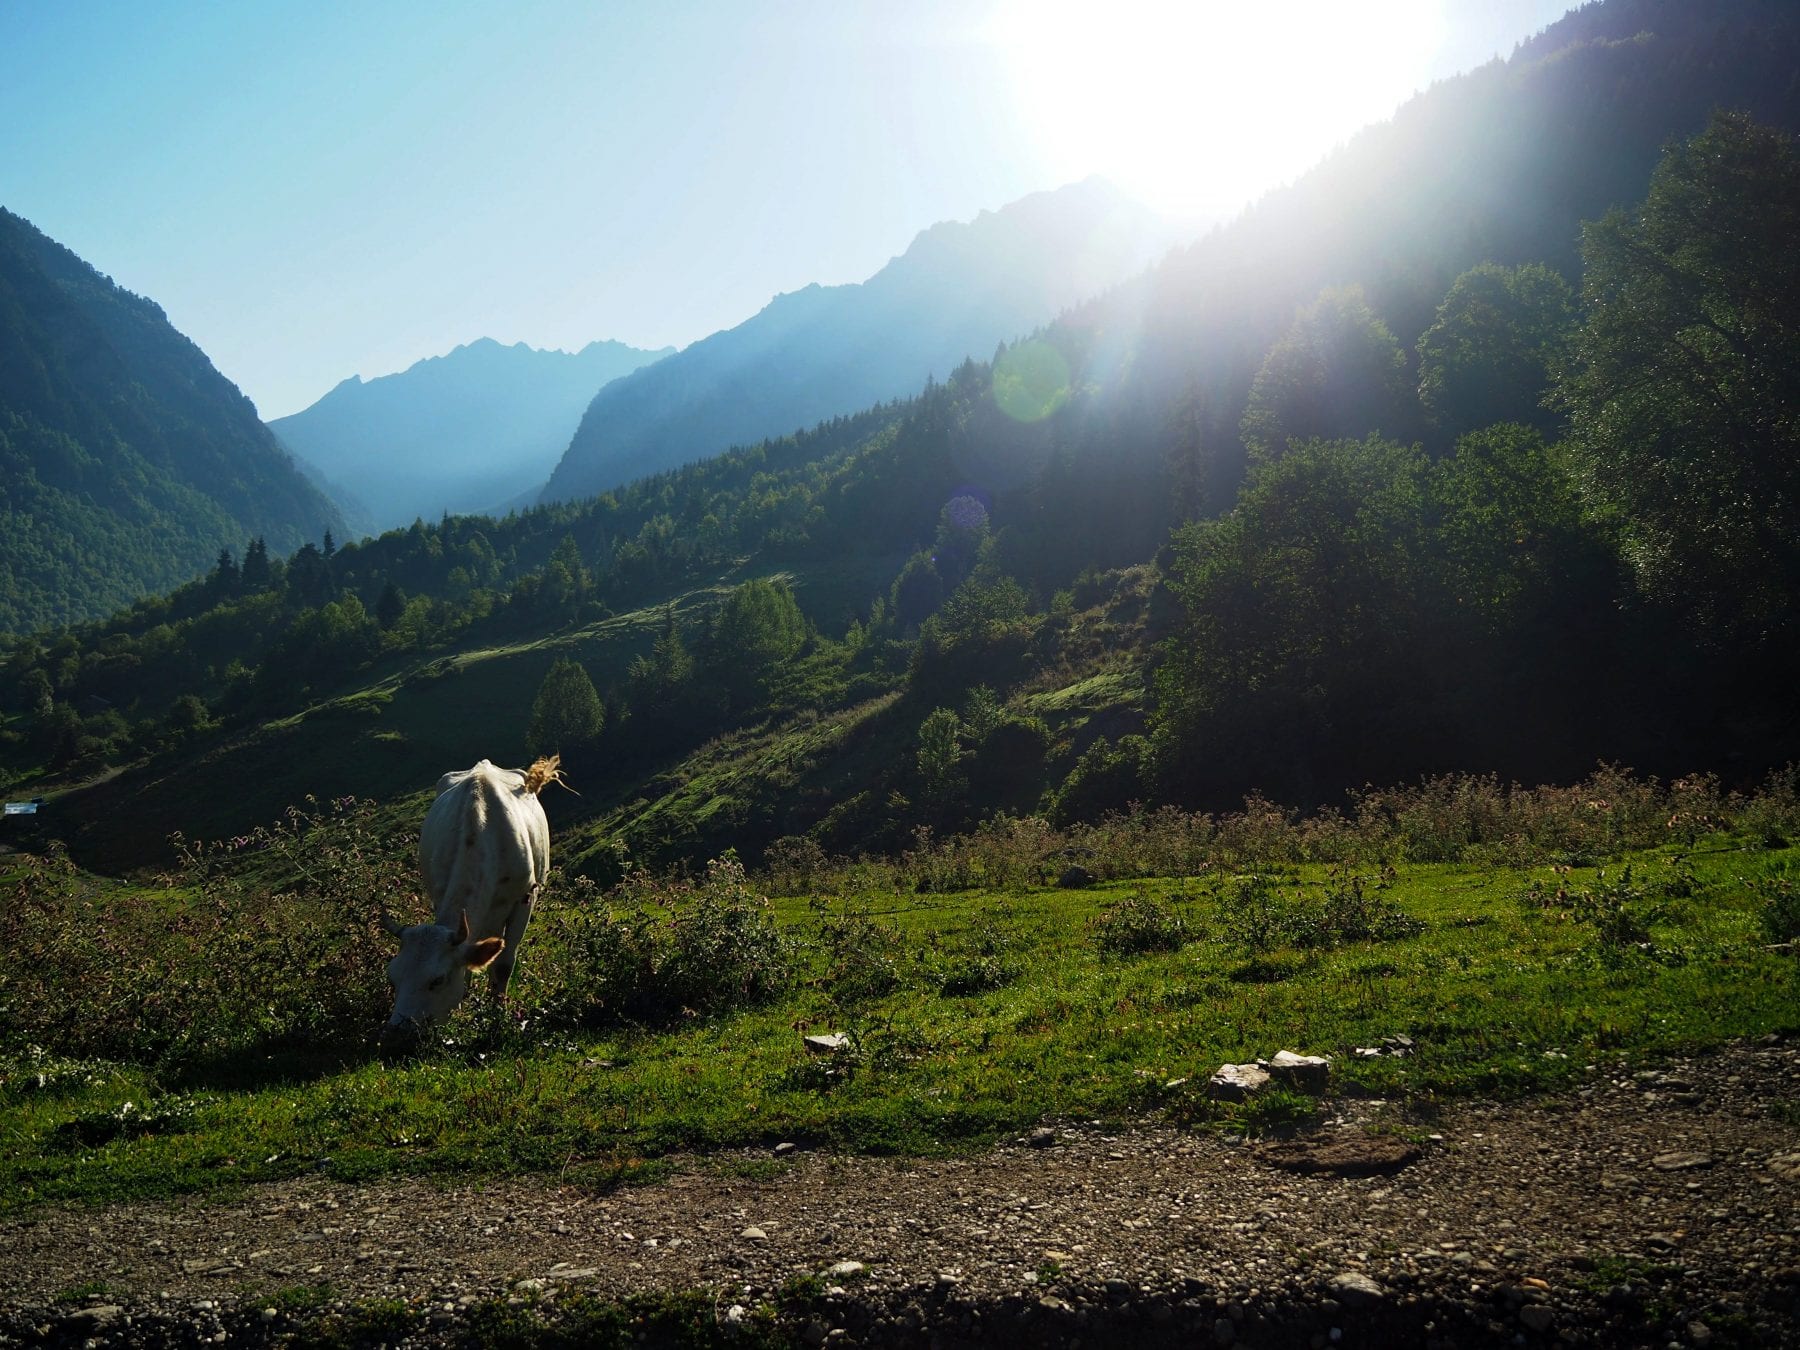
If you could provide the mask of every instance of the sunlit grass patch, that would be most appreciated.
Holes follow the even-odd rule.
[[[51,1199],[119,1199],[199,1190],[310,1173],[342,1178],[544,1172],[599,1188],[656,1178],[672,1155],[793,1143],[857,1152],[930,1154],[977,1145],[1052,1118],[1114,1118],[1160,1109],[1200,1126],[1262,1131],[1306,1126],[1311,1111],[1281,1096],[1234,1113],[1196,1109],[1198,1087],[1217,1066],[1288,1050],[1333,1055],[1335,1088],[1408,1101],[1553,1090],[1582,1081],[1592,1064],[1794,1026],[1797,976],[1792,956],[1766,950],[1758,879],[1784,876],[1792,854],[1742,850],[1723,838],[1698,848],[1632,854],[1632,892],[1655,897],[1643,920],[1652,951],[1612,940],[1569,905],[1526,902],[1533,888],[1592,894],[1623,869],[1397,864],[1380,873],[1298,862],[1260,871],[1285,905],[1329,924],[1276,929],[1252,945],[1229,922],[1236,878],[1229,872],[1073,890],[1026,886],[938,894],[865,885],[852,896],[761,898],[741,879],[712,881],[717,893],[562,887],[547,898],[504,1013],[473,1003],[450,1021],[439,1047],[418,1061],[381,1065],[356,1018],[311,1035],[275,1013],[273,1040],[231,1002],[269,993],[206,973],[220,959],[324,959],[289,926],[321,923],[340,944],[372,943],[369,961],[335,962],[351,981],[379,979],[380,940],[301,903],[264,929],[188,928],[193,942],[156,948],[165,981],[197,981],[220,1001],[192,1044],[114,1022],[99,1046],[81,1029],[106,981],[89,981],[92,951],[70,966],[61,942],[86,942],[50,905],[22,929],[26,967],[62,1001],[55,1020],[10,1020],[0,1054],[0,1172],[11,1209]],[[48,876],[78,911],[103,894],[118,925],[188,923],[214,903],[203,885],[132,893],[65,873]],[[614,926],[658,928],[617,971],[573,936]],[[1107,946],[1098,936],[1139,910],[1181,939]],[[717,980],[727,948],[782,974],[769,983]],[[659,960],[672,960],[668,997],[632,1002],[630,980],[655,979]],[[1401,1034],[1414,1042],[1407,1057],[1353,1058],[1353,1050]],[[0,981],[0,1008],[35,1008],[15,966]],[[198,1049],[233,1026],[251,1037],[224,1059]],[[772,946],[748,944],[734,914],[770,925]],[[843,1049],[816,1054],[804,1037],[842,1032]]]

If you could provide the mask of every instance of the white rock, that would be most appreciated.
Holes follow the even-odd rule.
[[[1252,1063],[1224,1064],[1208,1081],[1208,1092],[1213,1098],[1229,1101],[1241,1101],[1267,1087],[1270,1080],[1268,1072]]]
[[[1326,1057],[1297,1054],[1291,1051],[1284,1050],[1277,1053],[1270,1062],[1269,1072],[1289,1086],[1311,1092],[1323,1091],[1329,1081],[1330,1061]]]

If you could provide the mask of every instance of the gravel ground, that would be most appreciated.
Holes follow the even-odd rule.
[[[1569,1098],[1455,1106],[1428,1120],[1404,1121],[1381,1102],[1347,1099],[1303,1147],[1258,1145],[1145,1121],[1124,1129],[1071,1122],[975,1156],[921,1162],[766,1152],[681,1160],[672,1180],[600,1194],[544,1177],[441,1186],[412,1180],[353,1186],[312,1179],[257,1188],[229,1200],[41,1211],[0,1223],[0,1344],[277,1344],[298,1327],[370,1298],[404,1299],[424,1314],[408,1343],[433,1346],[463,1340],[470,1308],[511,1299],[554,1316],[577,1290],[593,1298],[706,1288],[727,1326],[800,1276],[821,1276],[806,1307],[791,1307],[781,1325],[798,1343],[841,1345],[1287,1345],[1800,1345],[1800,1043],[1772,1038],[1612,1079],[1599,1069]],[[326,1285],[330,1302],[303,1313],[278,1305],[277,1290]],[[105,1294],[68,1297],[93,1281]]]

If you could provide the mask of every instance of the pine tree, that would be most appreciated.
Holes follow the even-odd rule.
[[[251,541],[246,548],[240,575],[242,588],[247,593],[255,593],[269,590],[273,580],[266,541],[260,536]]]
[[[550,668],[535,698],[526,735],[527,749],[533,754],[568,753],[591,745],[598,737],[604,725],[604,709],[588,674],[580,664],[569,658],[560,658]]]
[[[406,600],[404,592],[390,579],[385,585],[377,601],[375,612],[378,623],[384,631],[393,629],[405,612]]]

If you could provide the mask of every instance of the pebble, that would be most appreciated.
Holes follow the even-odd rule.
[[[1651,1165],[1659,1170],[1670,1171],[1693,1170],[1712,1167],[1714,1160],[1710,1154],[1694,1151],[1673,1151],[1658,1155],[1651,1160]]]
[[[763,1241],[767,1239],[767,1234],[762,1228],[755,1226],[748,1226],[741,1231],[740,1238],[751,1241]]]

